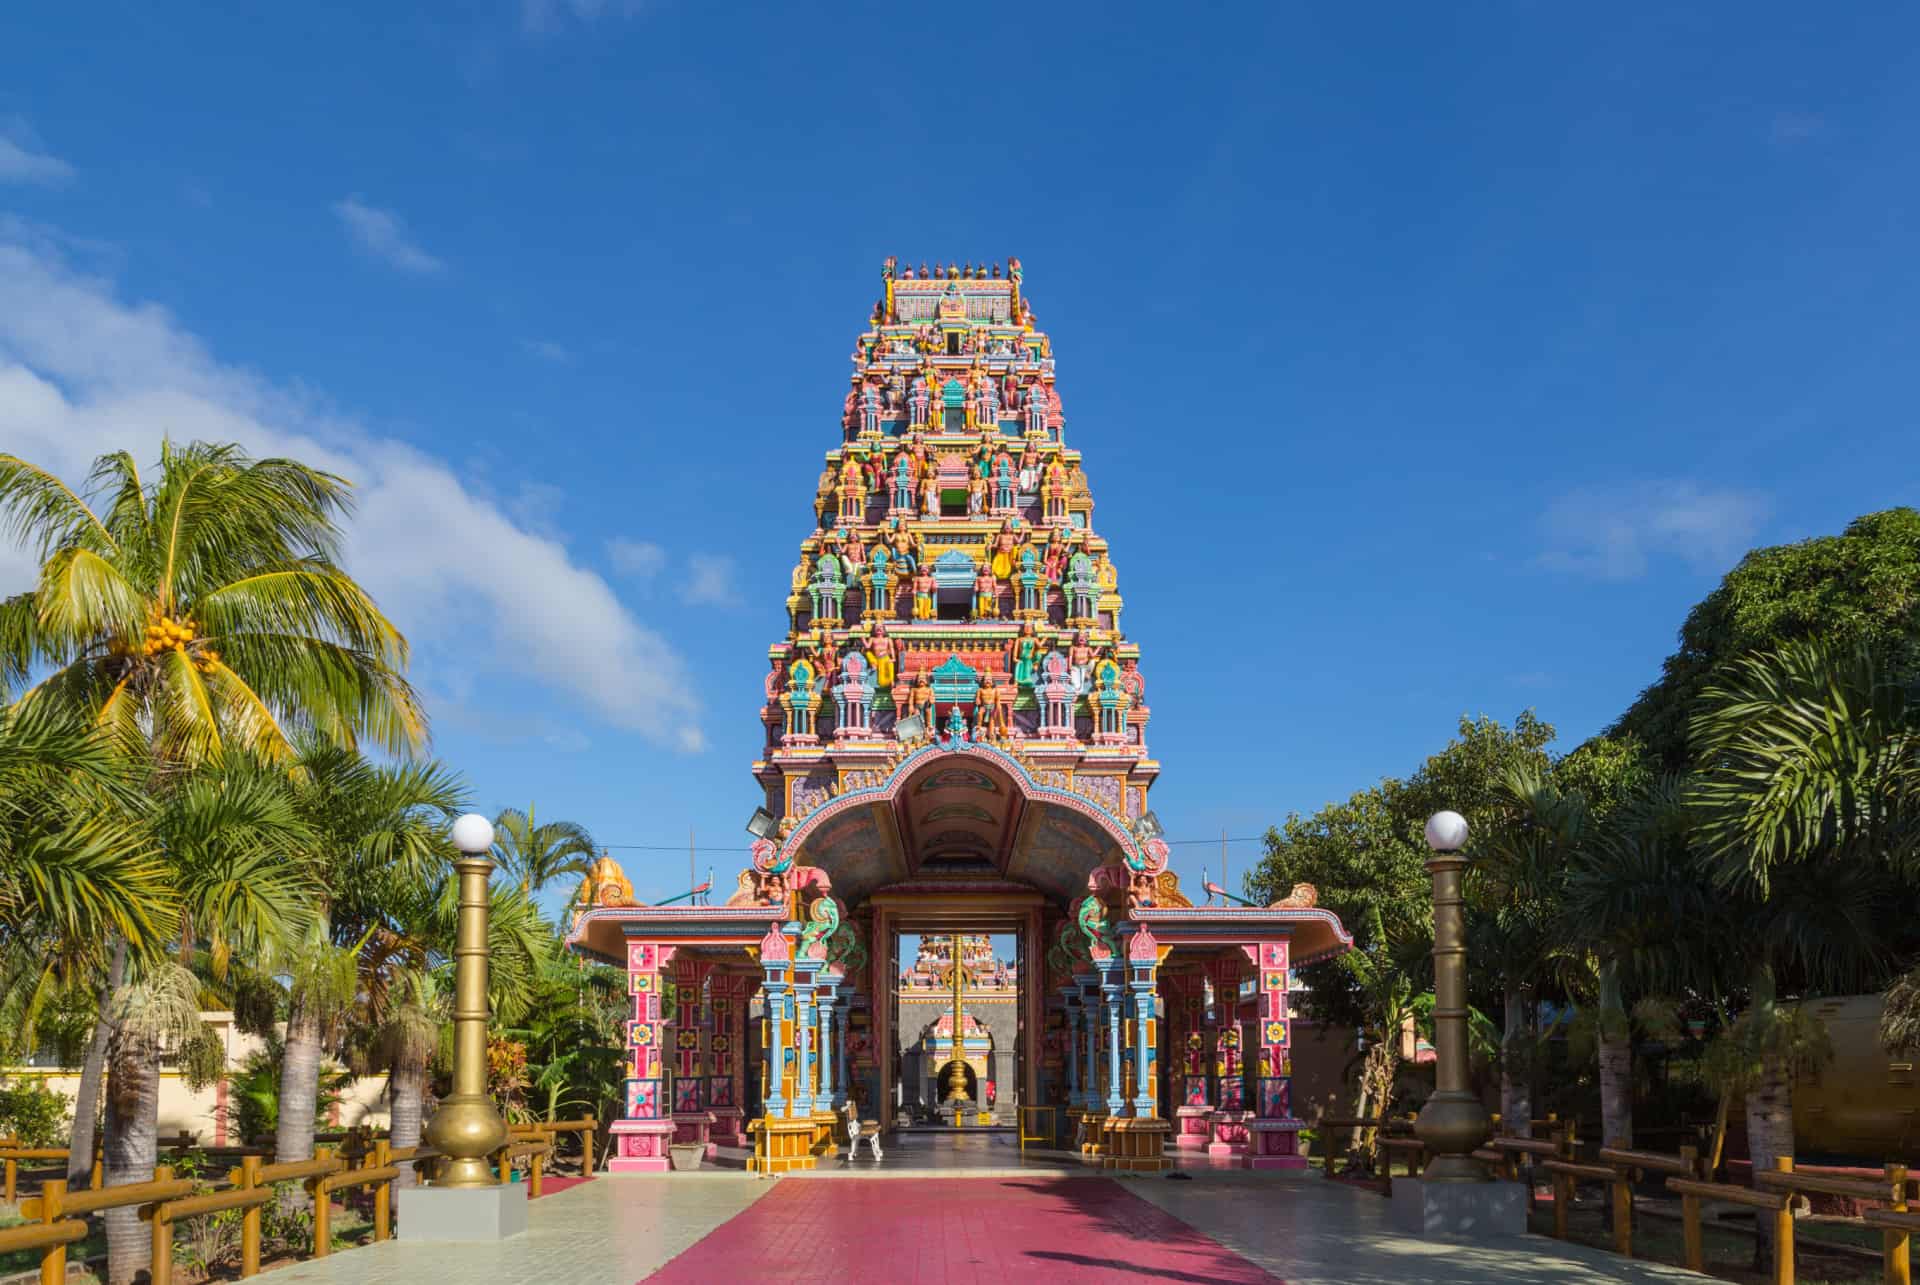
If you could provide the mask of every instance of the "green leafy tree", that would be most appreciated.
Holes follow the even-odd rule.
[[[1642,693],[1609,732],[1639,738],[1664,771],[1684,771],[1692,765],[1687,732],[1696,704],[1721,666],[1747,653],[1773,649],[1789,641],[1810,640],[1845,646],[1857,642],[1873,644],[1892,669],[1911,670],[1920,651],[1920,510],[1896,508],[1857,517],[1842,534],[1752,550],[1687,617],[1679,632],[1678,648],[1664,663],[1660,679]]]

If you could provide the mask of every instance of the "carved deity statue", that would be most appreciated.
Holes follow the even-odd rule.
[[[916,375],[911,382],[908,399],[911,426],[920,427],[928,424],[931,399],[926,378],[922,375]]]
[[[1035,624],[1030,620],[1022,624],[1019,635],[1008,642],[1007,649],[1008,666],[1015,686],[1031,688],[1035,681],[1038,666],[1042,653],[1042,646],[1037,636]]]
[[[889,636],[886,623],[881,622],[875,624],[873,633],[867,644],[867,653],[875,673],[878,687],[890,689],[894,683],[899,645]]]
[[[935,616],[935,596],[936,582],[931,566],[923,562],[916,572],[912,581],[914,597],[913,616],[914,620],[932,620]]]
[[[976,619],[988,619],[997,618],[999,614],[999,585],[990,565],[984,562],[979,566],[974,583],[974,609],[973,614]]]
[[[1083,694],[1089,689],[1091,678],[1091,668],[1094,658],[1094,653],[1086,630],[1080,630],[1075,633],[1067,654],[1070,681],[1076,695]]]

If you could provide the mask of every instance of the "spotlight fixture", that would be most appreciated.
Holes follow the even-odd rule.
[[[747,831],[757,839],[770,839],[776,832],[778,823],[776,818],[764,806],[756,809],[746,827]]]

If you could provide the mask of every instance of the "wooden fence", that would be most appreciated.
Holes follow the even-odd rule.
[[[392,1236],[392,1185],[401,1175],[400,1164],[435,1161],[440,1154],[429,1147],[392,1148],[385,1137],[348,1137],[339,1148],[322,1146],[313,1160],[273,1164],[254,1154],[243,1155],[222,1184],[206,1191],[206,1183],[174,1177],[173,1166],[159,1164],[151,1181],[70,1192],[65,1178],[48,1179],[20,1208],[27,1224],[0,1232],[0,1252],[40,1250],[42,1285],[61,1285],[66,1279],[68,1246],[86,1237],[85,1215],[112,1208],[137,1207],[141,1219],[152,1224],[152,1285],[172,1285],[174,1226],[179,1221],[241,1208],[240,1276],[251,1277],[260,1271],[262,1208],[274,1198],[274,1184],[301,1182],[315,1211],[311,1255],[324,1258],[332,1249],[331,1198],[337,1191],[372,1187],[374,1242]],[[527,1171],[530,1197],[543,1195],[544,1170],[559,1132],[582,1132],[585,1146],[583,1173],[590,1177],[594,1119],[519,1126],[493,1157],[503,1182],[518,1168]],[[14,1165],[21,1160],[67,1159],[67,1150],[0,1145],[0,1158],[6,1159],[9,1198],[13,1193]]]

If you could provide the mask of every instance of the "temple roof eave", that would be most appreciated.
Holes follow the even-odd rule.
[[[577,914],[563,941],[575,953],[591,956],[619,967],[626,967],[626,939],[636,936],[668,944],[756,947],[767,932],[784,918],[784,908],[760,906],[710,906],[688,905],[662,906],[627,905],[623,906],[594,906]]]
[[[1292,941],[1291,962],[1296,967],[1336,957],[1352,948],[1353,938],[1333,911],[1315,907],[1141,907],[1130,912],[1129,919],[1151,929],[1155,937],[1168,944],[1193,943],[1245,943],[1266,935],[1285,935]]]

